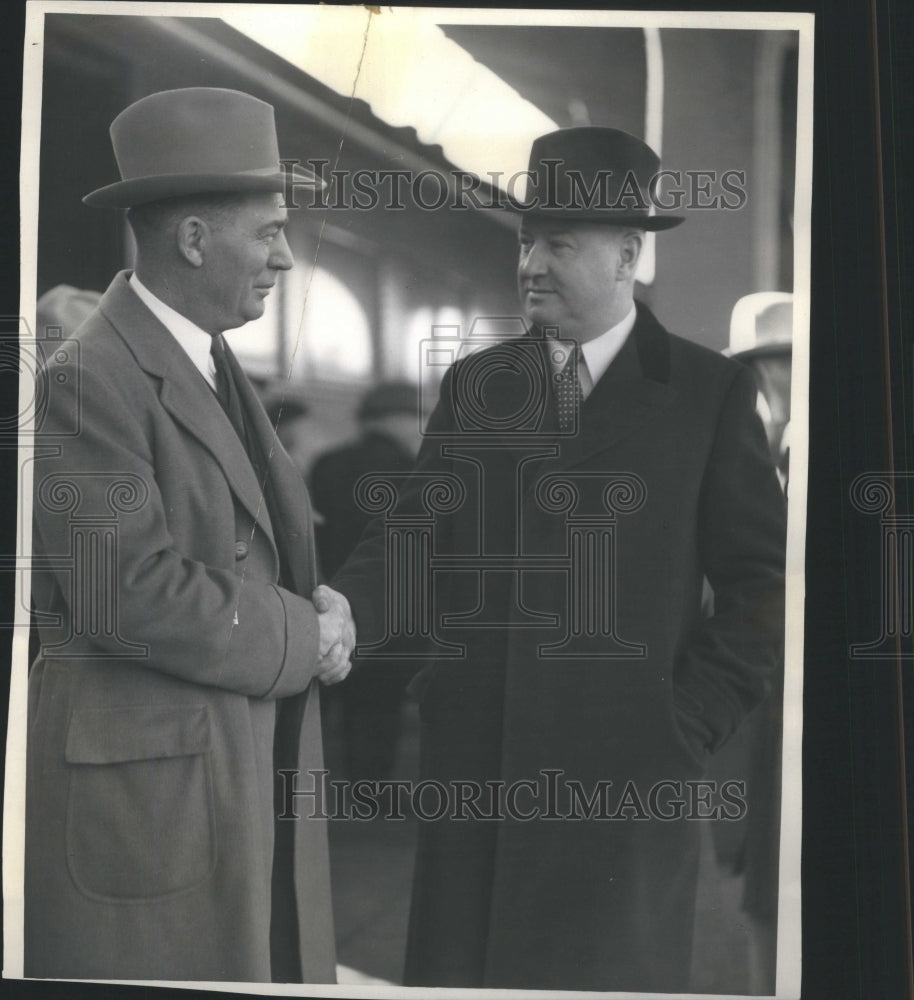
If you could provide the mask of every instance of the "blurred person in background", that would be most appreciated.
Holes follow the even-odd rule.
[[[759,292],[744,296],[735,303],[731,317],[729,347],[723,352],[751,369],[759,389],[757,408],[766,430],[770,450],[786,494],[788,478],[789,438],[793,325],[793,295],[786,292]]]
[[[261,386],[260,393],[268,417],[284,449],[307,482],[315,460],[337,440],[334,436],[318,406],[312,407],[306,397],[303,387],[292,383],[269,383]],[[315,511],[315,526],[321,522],[321,517]]]
[[[709,774],[722,780],[733,774],[746,775],[747,820],[737,824],[716,824],[713,828],[717,858],[726,868],[743,878],[742,907],[748,918],[749,961],[747,972],[747,990],[755,994],[775,993],[775,981],[779,879],[780,781],[783,722],[783,676],[776,674],[770,696],[752,712],[730,742],[710,761]],[[756,407],[764,426],[769,448],[785,493],[788,485],[793,311],[793,295],[785,292],[758,292],[741,297],[732,308],[729,345],[723,353],[751,369],[758,387]]]
[[[36,308],[37,331],[40,338],[47,339],[53,330],[59,330],[61,338],[69,338],[97,306],[101,298],[101,293],[91,290],[83,290],[62,283],[44,293],[37,301]]]
[[[360,478],[372,473],[403,473],[413,468],[421,441],[421,420],[418,387],[407,382],[393,381],[381,383],[364,394],[357,413],[359,432],[356,440],[318,456],[310,475],[310,490],[318,520],[315,530],[320,565],[324,579],[331,579],[355,548],[372,517],[359,506],[354,493]],[[324,701],[325,738],[339,737],[346,776],[352,780],[381,780],[390,776],[396,756],[406,686],[415,670],[407,661],[358,659],[345,685],[337,686]]]
[[[79,289],[67,284],[60,284],[45,292],[36,302],[36,334],[39,340],[45,342],[45,353],[54,349],[55,341],[69,339],[97,307],[102,297],[98,291]],[[29,642],[29,663],[33,663],[38,656],[40,645],[38,626],[33,607],[31,616]]]

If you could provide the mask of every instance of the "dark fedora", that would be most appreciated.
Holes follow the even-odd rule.
[[[666,230],[680,224],[684,219],[680,216],[650,214],[657,176],[660,171],[660,158],[645,142],[620,129],[587,126],[557,130],[533,140],[530,157],[526,200],[512,202],[511,209],[539,217],[608,223],[613,225],[634,226],[650,231]]]
[[[242,92],[217,88],[188,88],[154,93],[130,105],[115,118],[109,130],[121,180],[94,191],[82,198],[87,205],[126,208],[162,199],[192,194],[247,192],[284,192],[287,178],[280,165],[273,106]],[[323,181],[310,171],[295,165],[292,170],[296,186],[324,187]]]

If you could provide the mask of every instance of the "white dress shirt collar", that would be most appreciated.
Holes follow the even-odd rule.
[[[214,364],[210,353],[212,340],[211,335],[155,296],[140,280],[134,272],[129,279],[130,286],[141,300],[174,337],[187,354],[194,365],[211,387],[215,389],[216,385]]]
[[[585,397],[593,386],[599,381],[619,352],[635,324],[636,318],[636,309],[634,303],[629,312],[621,321],[599,336],[581,345],[581,349],[587,370],[586,376],[582,373],[581,381]],[[554,370],[560,372],[567,361],[567,350],[551,349],[551,357]]]
[[[634,304],[630,311],[620,322],[598,337],[581,345],[582,352],[594,386],[606,371],[621,349],[632,329],[636,319],[636,310]]]

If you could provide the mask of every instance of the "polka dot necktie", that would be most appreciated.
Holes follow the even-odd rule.
[[[559,427],[561,433],[570,433],[580,426],[580,413],[585,394],[585,382],[589,386],[589,376],[586,370],[586,363],[579,345],[575,345],[574,350],[570,351],[564,367],[554,375],[554,385]]]

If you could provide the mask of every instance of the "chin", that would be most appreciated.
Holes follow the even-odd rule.
[[[261,318],[264,314],[265,310],[265,306],[264,302],[257,302],[251,304],[245,311],[242,324]]]
[[[528,322],[540,326],[559,326],[559,319],[546,308],[533,307],[527,309],[525,312]]]

